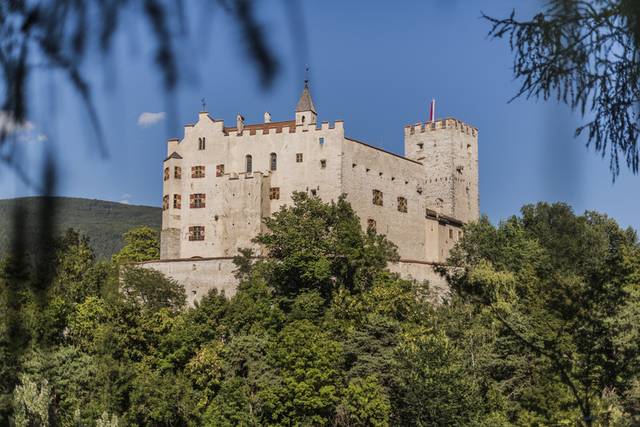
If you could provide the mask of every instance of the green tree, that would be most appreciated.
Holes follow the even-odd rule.
[[[175,310],[180,310],[186,305],[186,295],[184,286],[172,279],[168,278],[156,270],[136,267],[125,267],[122,271],[121,285],[120,289],[123,295],[129,300],[139,304],[144,308],[150,310],[158,310],[164,308]]]
[[[635,233],[631,230],[621,230],[613,220],[591,211],[576,217],[568,206],[561,204],[550,205],[542,203],[535,206],[524,206],[521,218],[513,217],[494,228],[485,217],[477,224],[469,226],[462,242],[451,254],[448,279],[453,288],[465,298],[487,309],[502,327],[502,333],[516,342],[507,349],[511,355],[537,358],[546,377],[565,387],[581,415],[580,420],[589,426],[602,417],[599,409],[606,390],[626,390],[630,388],[629,380],[636,377],[640,347],[640,330],[634,321],[640,313],[638,273],[640,250]]]
[[[148,227],[144,226],[127,231],[123,236],[125,243],[124,247],[116,254],[111,258],[115,264],[133,263],[159,259],[160,255],[160,243],[158,231]]]
[[[264,221],[269,231],[258,236],[255,241],[265,246],[269,259],[265,262],[268,267],[267,279],[278,295],[291,296],[303,290],[318,290],[323,298],[328,301],[335,290],[342,287],[354,292],[360,292],[371,286],[374,277],[386,268],[388,261],[398,259],[396,247],[381,235],[363,231],[358,217],[343,195],[336,203],[325,204],[317,197],[310,197],[305,193],[297,192],[292,195],[292,205],[283,207],[270,218]]]

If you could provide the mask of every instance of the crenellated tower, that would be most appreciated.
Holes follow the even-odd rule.
[[[425,169],[426,199],[427,207],[465,222],[473,221],[479,219],[478,129],[453,118],[447,118],[406,126],[404,132],[405,157],[423,163]]]

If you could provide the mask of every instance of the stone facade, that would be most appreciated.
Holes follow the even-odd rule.
[[[303,191],[329,202],[344,194],[360,217],[363,228],[372,227],[398,245],[401,261],[389,268],[405,277],[429,281],[442,289],[444,285],[433,272],[433,265],[443,262],[451,248],[461,236],[463,224],[479,217],[477,129],[452,118],[407,126],[405,130],[405,156],[394,154],[346,136],[342,121],[317,123],[317,114],[306,83],[293,120],[272,122],[270,114],[265,113],[265,123],[245,125],[243,116],[238,116],[235,127],[226,127],[223,121],[214,119],[206,112],[200,112],[197,123],[185,126],[183,138],[169,140],[163,175],[163,215],[161,239],[161,261],[144,264],[184,282],[191,302],[213,287],[233,293],[235,284],[231,259],[239,248],[251,247],[258,256],[262,250],[251,239],[264,230],[263,218],[268,217],[282,206],[290,203],[293,191]]]

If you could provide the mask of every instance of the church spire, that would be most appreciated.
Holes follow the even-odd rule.
[[[310,92],[308,83],[308,79],[305,80],[303,91],[296,108],[296,112],[304,112],[309,111],[316,114],[316,112]]]
[[[306,71],[306,77],[304,81],[304,88],[295,110],[296,125],[315,125],[317,120],[317,114],[310,92],[308,75],[309,69],[307,66]]]

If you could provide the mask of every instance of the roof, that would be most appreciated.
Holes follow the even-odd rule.
[[[383,149],[363,142],[352,138],[348,137],[345,136],[345,139],[354,142],[368,147],[396,157],[416,164],[422,165],[422,163],[415,160],[410,159],[400,155]]]
[[[182,159],[182,156],[178,154],[178,153],[174,151],[171,155],[170,155],[164,160],[166,161],[170,159]]]
[[[296,128],[295,120],[288,121],[283,121],[266,123],[252,124],[248,124],[243,126],[243,132],[249,131],[252,136],[254,134],[259,130],[276,129],[282,131],[282,129],[288,127],[290,132],[295,132],[295,126]],[[230,132],[238,131],[238,127],[224,127],[223,131],[226,135]]]
[[[316,113],[315,107],[313,103],[307,81],[305,83],[302,94],[300,98],[296,107],[296,112],[301,112],[310,111]]]
[[[431,209],[426,209],[426,217],[429,218],[438,220],[440,222],[449,224],[457,226],[463,226],[464,222],[456,218],[443,214]]]

